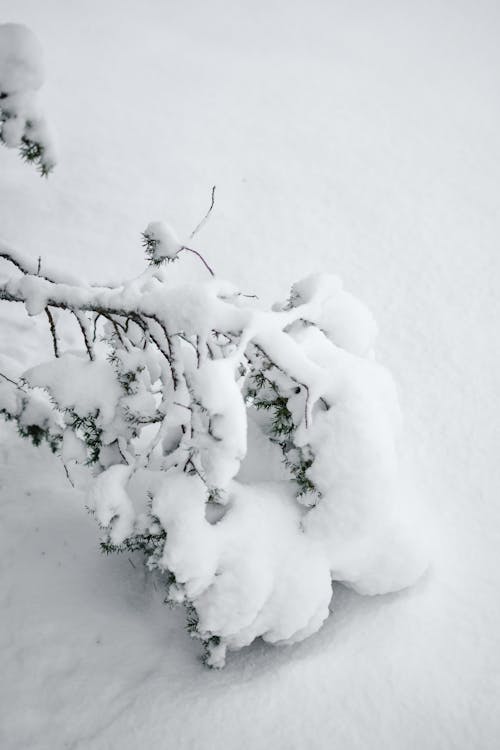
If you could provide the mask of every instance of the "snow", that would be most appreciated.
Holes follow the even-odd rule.
[[[398,590],[417,581],[428,565],[428,553],[425,549],[422,520],[417,517],[422,504],[413,489],[413,480],[402,472],[398,459],[401,417],[395,386],[388,371],[373,360],[361,358],[330,343],[317,328],[307,326],[294,335],[311,359],[323,367],[328,366],[329,384],[323,395],[332,408],[316,412],[310,425],[302,424],[297,431],[296,444],[300,447],[309,446],[315,461],[307,472],[322,497],[302,521],[308,538],[322,541],[333,578],[348,584],[360,593],[380,594]]]
[[[116,464],[110,467],[98,476],[92,484],[89,494],[89,508],[94,511],[97,519],[102,526],[110,528],[110,537],[113,544],[119,545],[133,532],[135,517],[133,505],[126,491],[126,484],[129,478],[131,470],[129,466]]]
[[[33,32],[22,24],[8,23],[1,23],[0,28],[0,68],[1,72],[0,85],[0,91],[7,94],[39,89],[44,82],[43,63],[43,55],[41,45]]]
[[[231,488],[230,506],[223,518],[213,525],[206,520],[204,512],[205,492],[199,478],[181,476],[166,479],[164,489],[154,504],[154,512],[168,530],[163,562],[174,574],[195,604],[199,617],[199,631],[219,634],[221,649],[211,653],[209,663],[213,666],[223,666],[226,648],[238,649],[249,644],[258,636],[272,643],[295,643],[317,631],[327,617],[331,591],[329,570],[324,556],[300,530],[300,511],[286,485],[256,484],[249,486],[233,484]]]
[[[70,305],[87,338],[81,356],[57,350],[53,360],[26,370],[17,391],[23,394],[20,407],[9,409],[9,392],[4,400],[7,418],[17,417],[20,427],[52,428],[58,446],[62,436],[62,456],[69,481],[80,486],[81,469],[90,464],[95,480],[89,479],[88,505],[103,531],[102,544],[137,549],[155,526],[156,543],[147,549],[146,567],[164,572],[168,601],[186,604],[195,634],[205,643],[207,665],[224,667],[227,651],[247,647],[258,637],[273,643],[294,643],[315,633],[327,618],[332,578],[368,595],[391,593],[415,584],[429,566],[422,525],[417,523],[418,496],[409,477],[401,476],[397,448],[401,419],[395,386],[387,370],[375,361],[373,348],[376,329],[372,314],[332,276],[314,275],[293,286],[289,304],[277,304],[268,312],[245,306],[243,295],[213,293],[227,286],[213,281],[181,286],[167,286],[163,275],[144,273],[137,279],[114,289],[55,283],[35,274],[6,282],[8,294],[35,316],[50,305]],[[262,425],[262,436],[279,443],[290,474],[281,485],[251,481],[244,486],[234,481],[247,451],[247,407],[270,409],[271,421]],[[118,311],[106,322],[107,334],[97,337],[97,327],[76,310],[81,300],[87,311]],[[151,342],[129,335],[124,322],[136,318],[142,327],[153,326]],[[139,468],[145,484],[135,483],[135,506],[127,485]],[[275,409],[275,397],[286,403],[286,425]],[[163,337],[167,353],[166,379],[160,363],[166,358],[156,336]],[[45,410],[36,402],[36,389],[45,389]],[[213,518],[214,500],[227,510]],[[30,265],[16,255],[14,265],[23,270]],[[63,426],[63,415],[82,445]],[[51,397],[55,430],[47,415]],[[99,337],[99,350],[88,342]],[[5,377],[4,390],[15,385]],[[210,346],[199,330],[211,335]],[[287,569],[294,560],[294,576]],[[242,330],[234,331],[235,318]]]
[[[336,277],[328,274],[316,274],[293,284],[292,289],[291,301],[293,306],[306,303],[314,300],[317,310],[308,314],[305,318],[310,321],[316,323],[337,346],[350,352],[362,356],[369,355],[373,348],[377,334],[377,326],[371,311],[358,299],[342,288],[342,282]]]
[[[499,690],[498,469],[498,224],[498,5],[492,2],[376,3],[253,3],[117,4],[4,1],[5,15],[31,26],[43,43],[47,67],[45,106],[61,136],[61,162],[47,183],[3,148],[0,205],[3,236],[30,255],[91,281],[129,277],[142,269],[141,230],[153,216],[170,216],[186,236],[205,210],[208,186],[218,183],[216,208],[196,242],[218,273],[270,301],[286,295],[292,281],[319,270],[333,272],[372,309],[379,324],[378,358],[396,375],[405,416],[406,441],[400,446],[412,459],[420,497],[428,498],[425,532],[433,546],[433,570],[414,588],[402,594],[367,599],[336,585],[331,615],[318,635],[290,649],[275,650],[258,643],[231,657],[224,673],[208,673],[196,660],[180,614],[161,605],[163,594],[123,557],[99,557],[94,522],[82,513],[83,498],[69,487],[63,470],[44,448],[41,453],[15,440],[9,424],[2,428],[2,564],[3,744],[10,748],[125,748],[174,742],[179,748],[246,747],[251,748],[496,747],[500,729],[497,710]],[[41,360],[51,343],[45,326],[12,314],[12,325],[1,326],[2,350],[22,359],[25,368]],[[203,266],[185,254],[190,274],[204,278]],[[167,266],[172,277],[182,273],[179,263]]]
[[[175,232],[166,222],[157,221],[149,223],[144,232],[144,236],[152,246],[151,259],[156,262],[166,259],[172,260],[176,258],[182,246]]]
[[[34,33],[24,25],[15,23],[0,24],[0,139],[7,147],[14,148],[30,144],[41,151],[34,159],[42,168],[42,174],[49,172],[55,164],[55,153],[48,127],[41,113],[37,100],[36,93],[44,81],[43,58],[41,45]]]
[[[64,409],[71,409],[81,414],[101,412],[104,422],[110,422],[114,415],[117,401],[122,393],[116,381],[112,365],[106,361],[90,361],[83,355],[65,353],[61,358],[42,363],[26,371],[22,376],[31,386],[46,387],[57,403]]]
[[[204,437],[201,447],[201,458],[205,473],[205,479],[210,487],[225,489],[230,481],[236,476],[247,449],[247,418],[245,404],[240,389],[235,381],[234,369],[230,361],[215,360],[205,362],[189,376],[189,380],[194,396],[208,416],[209,427],[208,432]]]

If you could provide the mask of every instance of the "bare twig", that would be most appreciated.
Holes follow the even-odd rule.
[[[4,259],[13,264],[19,270],[24,274],[27,275],[30,273],[20,260],[14,256],[4,248],[0,248],[0,258]]]
[[[97,334],[97,323],[100,317],[101,317],[101,313],[97,313],[94,318],[93,325],[93,329],[92,342],[95,343]]]
[[[63,463],[64,470],[67,478],[69,482],[74,489],[75,486],[73,480],[72,480],[68,469],[66,463]]]
[[[12,263],[22,274],[36,276],[39,278],[55,284],[60,283],[71,284],[76,285],[77,283],[73,278],[60,276],[59,280],[52,278],[45,273],[41,274],[41,255],[37,261],[36,266],[30,259],[26,258],[0,240],[0,258]]]
[[[56,328],[54,319],[50,310],[48,306],[45,307],[45,312],[48,319],[49,325],[50,330],[52,338],[54,354],[57,359],[59,356],[59,349]]]
[[[305,393],[304,416],[304,421],[306,428],[311,425],[313,403],[311,403],[310,392],[310,388],[306,383],[302,382],[278,365],[268,354],[260,343],[252,342],[252,346],[270,363],[270,365],[290,379],[297,386],[303,389]],[[330,407],[330,406],[324,397],[319,399],[327,411]],[[254,360],[252,356],[247,353],[247,357],[252,365],[254,364]]]
[[[215,278],[215,274],[213,270],[209,265],[201,254],[196,250],[186,246],[182,246],[179,251],[180,252],[184,251],[188,251],[196,255],[202,262],[213,278],[214,276]]]
[[[0,372],[0,377],[4,378],[4,379],[12,384],[17,388],[21,390],[23,390],[22,389],[18,383],[7,376],[4,373]]]
[[[95,343],[96,335],[96,327],[95,323],[99,317],[103,317],[111,323],[114,329],[116,335],[121,344],[125,350],[128,350],[128,345],[122,335],[120,329],[126,334],[126,327],[114,318],[111,314],[103,312],[99,312],[96,317],[94,322],[93,333],[93,337],[92,339]]]
[[[189,238],[191,239],[199,232],[204,225],[208,219],[214,207],[215,203],[215,196],[216,186],[214,185],[211,191],[211,201],[210,206],[206,214],[191,233]]]
[[[89,322],[84,313],[76,310],[72,310],[72,312],[78,322],[84,341],[87,352],[90,360],[94,361],[95,357],[92,343],[91,338],[89,335]]]

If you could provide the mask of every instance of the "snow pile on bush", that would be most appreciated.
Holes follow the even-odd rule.
[[[44,81],[41,46],[33,33],[26,27],[19,24],[7,23],[0,25],[0,141],[10,148],[19,148],[22,156],[27,161],[35,163],[42,175],[46,176],[53,168],[56,160],[52,141],[46,121],[42,114],[37,101],[37,93]]]
[[[4,247],[2,256],[15,267],[0,286],[0,298],[24,303],[29,315],[46,314],[53,339],[55,358],[26,371],[18,383],[4,377],[0,390],[0,408],[7,418],[17,420],[21,433],[37,442],[46,439],[61,456],[72,481],[88,481],[89,504],[103,532],[102,545],[105,552],[143,549],[147,566],[165,573],[168,600],[186,605],[190,630],[205,643],[207,664],[222,667],[227,649],[241,648],[260,636],[273,643],[293,643],[317,631],[328,614],[332,580],[340,580],[362,593],[377,594],[397,590],[414,582],[426,568],[425,558],[400,506],[408,490],[399,472],[397,445],[401,417],[392,377],[373,357],[376,326],[370,312],[331,275],[314,275],[294,285],[289,299],[266,312],[228,283],[214,278],[195,284],[170,284],[167,264],[150,255],[150,267],[139,277],[117,288],[93,286],[35,274],[29,263]],[[240,482],[238,476],[243,459],[251,460],[252,441],[248,441],[248,419],[258,426],[260,439],[278,445],[287,473],[283,481]],[[72,316],[82,335],[82,352],[62,352],[56,329],[61,315]]]
[[[289,299],[263,311],[230,283],[219,280],[199,252],[181,243],[173,229],[161,222],[152,222],[142,235],[149,266],[139,277],[119,286],[93,286],[36,264],[0,241],[0,299],[23,304],[29,316],[45,315],[55,356],[17,376],[7,356],[0,359],[0,415],[17,422],[20,434],[38,444],[45,440],[61,456],[70,482],[88,485],[89,506],[102,530],[103,551],[142,550],[147,567],[164,575],[168,601],[186,606],[189,630],[204,643],[206,664],[223,667],[228,649],[239,649],[259,637],[273,643],[296,643],[318,630],[328,615],[332,580],[338,580],[365,594],[392,592],[414,583],[427,567],[422,545],[408,521],[404,501],[410,490],[400,472],[397,449],[401,418],[392,376],[375,359],[373,349],[377,330],[372,314],[331,275],[310,276],[293,285]],[[35,106],[34,94],[42,82],[39,46],[30,31],[20,25],[0,25],[0,138],[9,146],[16,146],[47,175],[54,162],[44,123]],[[186,250],[200,258],[211,277],[205,282],[172,284],[167,268]],[[245,483],[240,476],[242,463],[265,455],[286,467],[281,481],[257,481],[258,471]],[[65,351],[58,332],[70,318],[81,334],[82,351]]]

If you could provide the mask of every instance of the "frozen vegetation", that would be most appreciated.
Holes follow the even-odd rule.
[[[33,33],[26,27],[20,24],[8,23],[0,25],[0,142],[11,148],[19,148],[23,158],[37,165],[42,175],[46,176],[55,165],[55,153],[48,127],[37,100],[37,93],[44,81],[42,52],[40,44]]]
[[[395,7],[381,20],[367,4],[362,14],[339,3],[286,7],[273,2],[246,9],[218,0],[211,6],[110,3],[109,8],[47,1],[46,8],[25,0],[10,4],[10,19],[26,22],[0,24],[0,138],[2,142],[0,273],[1,550],[4,675],[0,743],[13,750],[161,747],[298,750],[365,747],[494,748],[498,732],[496,713],[499,615],[495,597],[497,512],[491,498],[498,472],[490,457],[498,401],[492,381],[496,298],[488,292],[488,313],[479,301],[493,286],[492,222],[485,183],[475,178],[469,144],[491,155],[487,112],[495,112],[481,60],[468,54],[481,37],[484,60],[493,56],[481,21],[467,26],[467,44],[452,10],[433,9],[448,34],[427,45],[431,16],[404,18]],[[455,94],[439,83],[449,64],[461,67]],[[59,134],[59,163],[39,99],[43,83],[44,108]],[[482,126],[475,125],[469,82],[474,82]],[[196,226],[211,183],[217,182],[207,214]],[[35,166],[47,181],[16,159],[16,151]],[[40,45],[28,26],[43,38],[47,80]],[[484,176],[495,168],[491,158],[483,163]],[[175,218],[173,227],[150,217]]]
[[[328,615],[332,578],[368,595],[396,591],[417,581],[427,564],[416,526],[409,527],[405,497],[409,489],[398,465],[399,407],[392,377],[374,358],[376,326],[371,313],[331,275],[310,276],[293,285],[289,299],[263,312],[230,284],[214,278],[195,284],[170,285],[168,265],[185,249],[197,254],[214,277],[202,256],[184,245],[168,225],[153,221],[142,234],[150,267],[138,278],[116,287],[101,287],[54,278],[3,246],[2,259],[12,269],[0,286],[0,299],[24,304],[29,316],[46,315],[52,338],[54,359],[24,371],[17,382],[4,375],[1,382],[0,412],[37,445],[44,440],[62,457],[70,482],[75,468],[87,467],[89,505],[103,531],[102,546],[107,551],[144,550],[146,567],[163,572],[167,581],[167,601],[186,605],[190,629],[205,645],[207,666],[223,667],[227,649],[240,649],[259,637],[273,643],[295,643],[317,631]],[[39,49],[25,27],[6,25],[0,28],[8,40],[0,71],[5,91],[30,90],[40,86]],[[289,476],[276,483],[238,482],[240,465],[247,455],[247,420],[260,410],[259,436],[279,445]],[[61,311],[72,314],[81,330],[83,352],[61,351],[56,322]]]

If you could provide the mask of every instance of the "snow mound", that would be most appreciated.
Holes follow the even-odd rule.
[[[199,636],[209,641],[214,637],[207,661],[210,666],[223,666],[227,649],[239,649],[249,644],[258,636],[271,643],[289,644],[303,639],[317,631],[328,615],[328,606],[331,596],[331,580],[327,562],[322,547],[313,543],[301,530],[301,511],[286,483],[267,483],[248,485],[233,483],[226,512],[222,519],[212,525],[205,517],[206,492],[201,480],[181,473],[167,480],[153,502],[153,511],[167,531],[167,540],[160,566],[174,574],[177,584],[182,586],[181,599],[188,598],[196,609]],[[173,594],[179,600],[179,590],[176,586]]]

